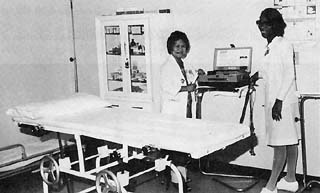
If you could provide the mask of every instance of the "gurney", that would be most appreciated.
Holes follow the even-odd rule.
[[[250,130],[248,126],[243,124],[239,124],[209,121],[196,119],[188,119],[157,113],[146,112],[139,109],[126,109],[115,107],[101,103],[101,105],[89,105],[81,104],[87,108],[72,112],[62,113],[58,110],[59,106],[55,101],[56,104],[47,109],[57,108],[54,113],[48,113],[44,116],[33,117],[23,116],[16,111],[12,111],[8,113],[16,123],[38,126],[47,131],[74,135],[77,147],[78,160],[71,162],[69,157],[61,158],[57,162],[52,157],[48,156],[43,159],[40,165],[40,170],[44,183],[44,192],[48,192],[47,185],[51,185],[57,183],[61,172],[95,181],[97,185],[86,189],[80,192],[89,192],[96,189],[99,192],[120,192],[124,193],[128,192],[125,188],[129,183],[130,179],[137,177],[143,174],[154,170],[159,172],[165,170],[166,167],[170,167],[177,176],[179,183],[179,193],[183,193],[183,187],[181,175],[174,164],[168,158],[168,156],[154,158],[154,166],[143,171],[132,175],[128,171],[122,170],[115,172],[110,170],[112,167],[125,164],[134,159],[143,159],[148,156],[149,151],[141,151],[147,149],[152,151],[162,149],[187,153],[194,159],[198,159],[214,152],[250,136]],[[81,136],[85,136],[115,143],[121,144],[121,148],[117,149],[112,149],[107,146],[98,147],[98,154],[88,157],[84,157],[82,146]],[[86,170],[85,163],[91,159],[95,159],[96,165],[94,169]],[[117,155],[118,159],[103,165],[100,164],[102,159],[108,157]],[[78,169],[73,169],[74,164],[78,166]],[[63,107],[67,108],[64,100]],[[37,103],[37,107],[42,106]]]
[[[38,169],[40,160],[46,155],[54,155],[59,153],[59,144],[56,138],[47,139],[42,141],[39,137],[32,137],[27,140],[19,143],[13,144],[6,146],[0,148],[0,180],[6,178],[31,170]],[[65,147],[71,145],[71,143],[64,143]]]

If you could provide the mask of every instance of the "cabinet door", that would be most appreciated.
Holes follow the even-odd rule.
[[[109,92],[123,92],[124,85],[123,80],[123,74],[124,76],[123,69],[123,51],[121,47],[121,34],[120,25],[112,24],[107,24],[104,28],[104,33],[105,55],[106,63],[104,64],[106,69],[106,76],[104,81],[106,81],[106,91]]]
[[[129,62],[130,73],[129,76],[129,85],[128,92],[132,95],[139,95],[144,98],[150,95],[150,63],[148,49],[149,42],[147,38],[148,33],[147,32],[148,27],[146,21],[135,21],[131,22],[126,26],[128,35],[126,40],[129,46],[129,51],[128,49],[129,57],[125,60]]]
[[[114,20],[115,17],[110,18],[107,17],[103,18],[98,18],[97,23],[97,38],[100,86],[100,91],[103,98],[117,98],[135,100],[141,100],[151,99],[150,76],[150,62],[148,32],[148,23],[146,19],[131,19],[119,17],[123,19]]]

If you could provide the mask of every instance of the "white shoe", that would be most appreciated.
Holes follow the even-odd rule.
[[[281,190],[284,190],[292,192],[296,192],[299,188],[298,182],[297,181],[293,182],[288,182],[284,179],[286,178],[281,178],[279,182],[277,184],[277,188]]]
[[[278,193],[277,188],[276,188],[272,191],[268,189],[266,187],[262,188],[262,189],[260,193]]]

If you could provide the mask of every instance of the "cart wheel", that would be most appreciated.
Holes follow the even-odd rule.
[[[41,160],[40,167],[40,173],[44,182],[48,185],[54,185],[58,183],[60,178],[60,172],[59,167],[57,163],[53,158],[52,156],[46,156]]]
[[[114,173],[111,173],[113,172],[107,170],[103,170],[98,173],[96,177],[96,188],[98,193],[121,193],[119,181],[118,180]]]

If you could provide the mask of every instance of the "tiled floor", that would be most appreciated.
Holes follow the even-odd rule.
[[[0,181],[0,193],[39,193],[43,192],[42,187],[42,181],[39,172],[33,173],[30,172],[18,175]],[[235,193],[236,191],[226,187],[213,179],[213,176],[202,174],[194,163],[189,170],[189,176],[192,180],[189,184],[192,188],[191,193]],[[135,178],[137,185],[135,188],[135,193],[178,193],[177,189],[171,185],[167,191],[165,185],[161,183],[161,177],[157,177],[155,172],[151,172]],[[262,187],[265,185],[269,172],[264,170],[254,170],[227,165],[228,170],[237,170],[236,173],[242,173],[244,172],[250,175],[259,176],[260,179],[258,183],[250,189],[243,192],[250,193],[259,193]],[[242,188],[250,184],[253,180],[240,179],[242,178],[234,179],[223,177],[214,177],[219,179],[232,184],[233,186]],[[94,184],[94,183],[78,178],[72,177],[73,186],[72,186],[75,192],[82,190]],[[311,190],[307,190],[303,193],[320,193],[320,187],[315,186]],[[52,191],[50,192],[68,193],[66,186],[64,186],[59,190]],[[301,176],[298,177],[301,186]],[[284,191],[277,191],[280,193],[287,193]]]

